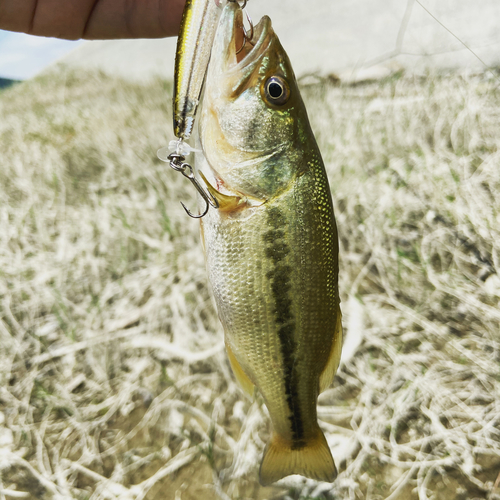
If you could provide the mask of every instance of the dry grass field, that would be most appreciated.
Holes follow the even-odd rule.
[[[331,181],[341,245],[340,282],[346,339],[344,358],[334,385],[319,398],[319,417],[341,474],[333,485],[292,476],[267,489],[258,486],[257,475],[262,450],[269,435],[269,420],[260,398],[250,401],[236,388],[223,348],[223,339],[206,278],[197,222],[187,217],[178,201],[195,208],[194,189],[185,179],[156,158],[156,150],[171,140],[171,83],[159,81],[142,87],[100,75],[59,71],[0,92],[0,500],[213,500],[276,499],[459,500],[500,498],[500,228],[500,93],[497,80],[486,74],[466,77],[436,75],[421,79],[398,75],[388,80],[351,85],[303,81],[303,93]]]

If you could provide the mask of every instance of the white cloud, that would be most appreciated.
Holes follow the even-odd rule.
[[[8,32],[0,32],[0,77],[23,80],[32,77],[43,69],[48,65],[78,45],[81,41],[73,41],[61,40],[53,38],[37,37],[20,33]]]

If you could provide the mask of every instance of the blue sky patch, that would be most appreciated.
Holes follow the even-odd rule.
[[[22,80],[30,78],[34,76],[48,65],[58,59],[81,43],[83,41],[73,41],[61,40],[53,38],[39,37],[19,33],[0,30],[0,77],[9,79]]]

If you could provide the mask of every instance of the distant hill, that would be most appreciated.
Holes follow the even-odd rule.
[[[314,74],[325,76],[336,74],[343,80],[359,80],[383,77],[401,69],[425,75],[428,69],[456,69],[482,72],[485,66],[500,66],[500,38],[498,34],[498,20],[500,16],[500,2],[496,0],[481,0],[479,9],[470,0],[425,0],[425,9],[419,3],[399,0],[373,0],[369,2],[346,0],[327,1],[321,0],[288,0],[284,2],[264,0],[250,0],[247,10],[256,24],[263,14],[271,17],[274,28],[289,56],[297,77]],[[145,81],[157,75],[173,79],[176,38],[120,40],[102,40],[86,41],[61,59],[67,65],[103,71],[114,76],[119,75],[131,80]]]
[[[0,90],[8,87],[15,84],[20,82],[17,80],[8,79],[4,78],[0,78]]]

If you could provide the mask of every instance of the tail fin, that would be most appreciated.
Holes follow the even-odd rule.
[[[259,477],[261,485],[266,486],[286,476],[293,474],[299,474],[320,481],[333,482],[337,475],[337,471],[329,448],[323,432],[318,427],[317,437],[307,442],[305,446],[299,449],[292,449],[290,442],[275,434],[272,437],[265,450],[260,469]]]

